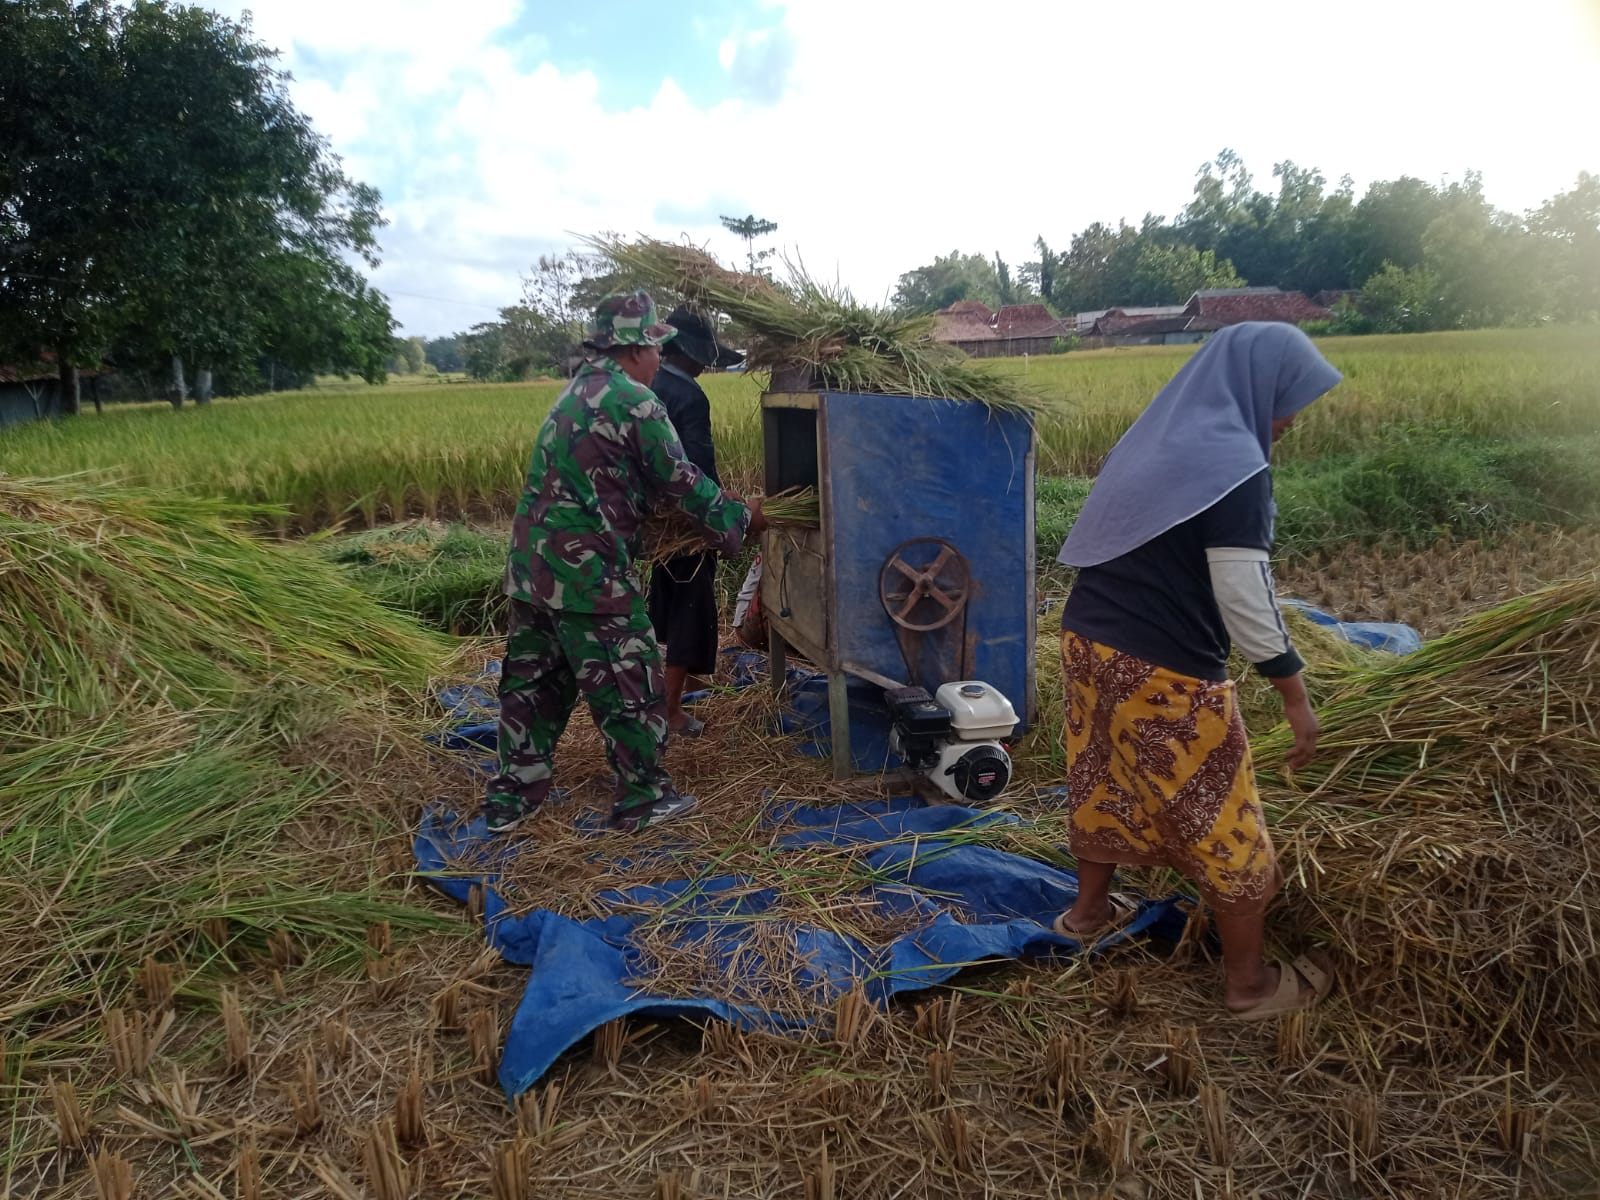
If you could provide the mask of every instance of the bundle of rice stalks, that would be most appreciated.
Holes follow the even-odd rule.
[[[381,918],[412,929],[439,919],[384,899],[373,858],[380,835],[410,814],[350,800],[363,781],[391,774],[412,791],[424,784],[417,738],[423,691],[446,657],[446,643],[378,605],[309,553],[259,540],[244,530],[261,512],[219,502],[124,489],[82,479],[41,481],[0,478],[0,755],[0,945],[0,1026],[25,1033],[93,1002],[115,1004],[146,957],[185,964],[182,980],[207,961],[265,947],[271,934],[288,929],[299,944],[360,946],[362,929]]]
[[[466,636],[489,634],[503,628],[506,539],[460,526],[421,521],[343,537],[313,539],[324,557],[340,565],[354,582],[389,608],[406,613],[447,632]]]
[[[1353,1003],[1401,1039],[1426,1039],[1435,1050],[1452,1038],[1486,1052],[1530,1045],[1569,1051],[1594,1050],[1600,1023],[1600,946],[1593,916],[1594,798],[1600,791],[1600,575],[1543,589],[1477,616],[1410,656],[1384,659],[1350,673],[1319,709],[1322,731],[1317,761],[1295,774],[1282,765],[1293,736],[1282,726],[1254,739],[1258,768],[1289,883],[1283,920],[1300,935],[1333,939],[1355,969],[1347,973]]]
[[[678,556],[695,554],[706,550],[704,535],[678,510],[671,510],[652,518],[645,526],[645,556],[647,561],[659,563]],[[779,493],[763,499],[762,507],[770,526],[806,527],[815,528],[820,525],[820,501],[814,489],[805,488]]]
[[[847,290],[822,284],[809,276],[801,264],[786,263],[790,279],[784,284],[722,268],[711,255],[693,246],[642,238],[631,243],[612,235],[583,239],[615,265],[619,274],[706,310],[728,315],[743,335],[749,368],[759,370],[808,369],[828,388],[839,391],[974,401],[1002,410],[1041,413],[1055,403],[1015,376],[989,371],[953,347],[934,339],[932,317],[904,317],[857,303]]]

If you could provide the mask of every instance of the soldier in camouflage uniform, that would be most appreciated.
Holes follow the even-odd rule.
[[[696,800],[678,793],[659,763],[668,735],[661,655],[646,610],[637,563],[640,527],[659,503],[673,503],[702,529],[710,546],[730,555],[764,526],[759,500],[747,504],[727,495],[686,459],[667,412],[647,386],[659,366],[660,348],[676,331],[659,321],[650,295],[637,292],[610,296],[600,303],[584,346],[591,355],[555,402],[536,439],[523,495],[516,511],[504,587],[510,602],[509,636],[499,688],[498,772],[489,785],[484,811],[490,833],[507,832],[537,811],[551,791],[553,753],[580,693],[586,700],[616,775],[613,823],[633,831],[692,810]]]

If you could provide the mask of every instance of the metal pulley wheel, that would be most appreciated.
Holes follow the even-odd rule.
[[[930,632],[947,626],[963,613],[971,593],[972,579],[969,562],[953,545],[941,538],[919,537],[904,542],[891,553],[880,570],[880,598],[887,614],[896,625],[913,632]]]

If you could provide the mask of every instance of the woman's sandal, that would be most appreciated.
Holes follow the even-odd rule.
[[[1074,930],[1065,924],[1068,913],[1064,912],[1057,916],[1052,925],[1052,930],[1060,936],[1085,944],[1098,941],[1126,927],[1140,912],[1140,902],[1138,897],[1121,893],[1112,893],[1109,898],[1113,913],[1109,919],[1093,930],[1087,931]]]
[[[1305,955],[1300,955],[1293,962],[1279,961],[1280,981],[1276,991],[1250,1008],[1228,1014],[1241,1021],[1256,1021],[1312,1008],[1332,990],[1334,978],[1330,965],[1317,962]],[[1310,994],[1302,994],[1301,981],[1311,986]]]

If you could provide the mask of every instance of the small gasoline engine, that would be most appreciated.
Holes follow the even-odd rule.
[[[980,681],[947,682],[932,696],[922,687],[891,688],[885,696],[892,720],[890,748],[912,769],[922,772],[943,794],[958,802],[985,803],[999,796],[1011,779],[1011,763],[1006,744],[1018,722],[1012,704],[995,689]]]

